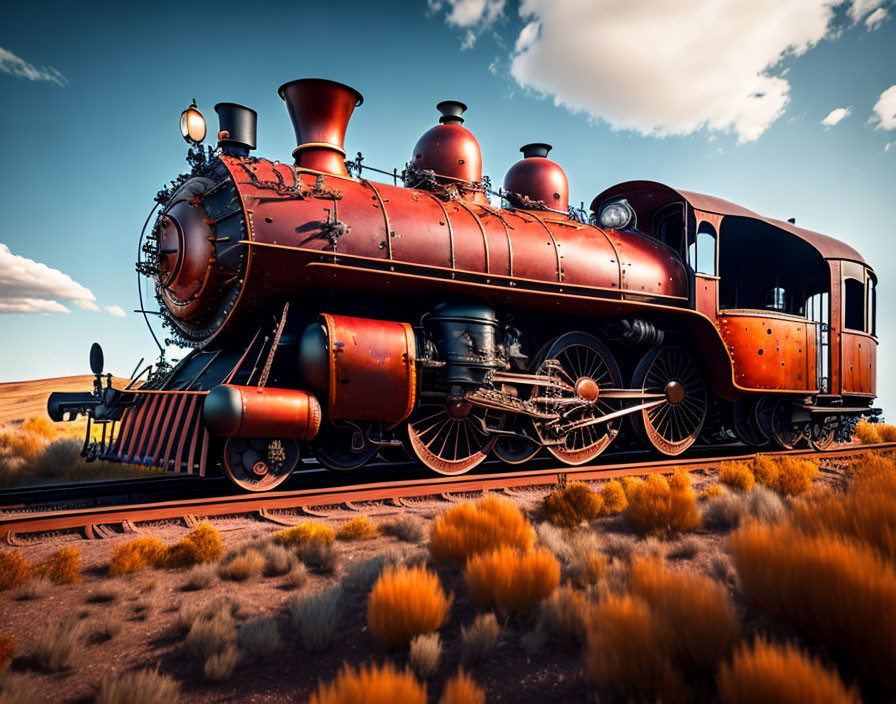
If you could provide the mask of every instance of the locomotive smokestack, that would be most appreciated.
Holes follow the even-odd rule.
[[[219,119],[218,145],[226,155],[246,157],[251,150],[256,149],[257,112],[245,106],[234,103],[223,102],[218,104],[214,107]]]
[[[344,163],[345,156],[344,139],[349,120],[355,108],[363,103],[363,96],[352,88],[343,84],[323,79],[300,79],[282,85],[277,92],[284,101],[295,131],[298,145],[292,152],[296,165],[303,168],[344,176],[348,176]]]
[[[529,143],[520,149],[524,157],[509,169],[504,180],[505,198],[512,207],[524,209],[538,207],[539,203],[552,210],[565,212],[568,207],[568,181],[564,171],[559,165],[547,158],[552,146],[545,143]]]

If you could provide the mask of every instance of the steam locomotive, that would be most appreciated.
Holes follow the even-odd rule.
[[[142,247],[138,271],[152,281],[162,320],[175,340],[193,350],[173,368],[123,390],[102,382],[101,351],[93,350],[94,392],[52,394],[47,407],[55,421],[82,413],[103,426],[101,439],[85,442],[85,456],[203,475],[220,469],[241,488],[262,492],[283,483],[308,451],[328,470],[356,470],[379,454],[389,460],[404,451],[442,475],[466,473],[491,455],[516,465],[542,452],[569,466],[590,462],[618,440],[677,456],[699,441],[824,448],[849,440],[875,397],[875,273],[854,249],[832,238],[765,217],[720,199],[643,180],[617,184],[594,197],[590,213],[569,207],[567,177],[544,144],[528,144],[504,178],[500,208],[489,199],[491,184],[482,174],[480,145],[463,123],[466,106],[453,100],[438,104],[439,122],[417,141],[405,170],[389,185],[365,179],[363,157],[348,162],[343,144],[349,120],[363,96],[348,86],[322,79],[300,79],[279,87],[298,138],[291,165],[254,157],[257,113],[233,102],[215,105],[220,124],[216,149],[202,147],[206,124],[194,104],[181,116],[190,169],[156,196],[160,211]]]

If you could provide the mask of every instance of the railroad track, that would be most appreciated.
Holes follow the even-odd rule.
[[[582,481],[671,472],[678,468],[693,471],[715,467],[722,461],[734,459],[752,460],[759,453],[742,451],[720,455],[691,458],[656,459],[574,467],[565,465],[519,471],[503,471],[499,473],[470,473],[458,476],[415,476],[358,484],[332,485],[332,481],[315,481],[313,485],[261,494],[212,495],[156,500],[140,503],[122,503],[57,510],[23,510],[21,506],[12,506],[1,496],[0,535],[8,544],[18,544],[17,536],[36,533],[80,530],[88,538],[106,538],[125,532],[136,532],[139,522],[180,519],[191,525],[200,517],[251,515],[283,525],[296,523],[295,517],[276,515],[275,511],[291,510],[313,516],[322,514],[314,507],[340,506],[352,510],[357,502],[390,501],[401,507],[403,499],[438,496],[451,500],[453,494],[468,494],[525,487],[563,485],[568,481]],[[867,451],[896,450],[895,442],[860,447],[850,446],[824,452],[807,449],[776,452],[772,454],[824,459],[846,458]]]

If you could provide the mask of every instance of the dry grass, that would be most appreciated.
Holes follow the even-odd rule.
[[[305,522],[277,532],[273,536],[273,541],[277,544],[290,547],[301,547],[311,543],[323,543],[330,544],[335,540],[335,535],[332,529],[325,525],[319,523],[309,522]]]
[[[710,565],[710,573],[713,578],[725,585],[735,585],[737,582],[737,573],[729,556],[725,554],[716,554],[711,558]]]
[[[9,551],[5,552],[0,552],[0,591],[4,591],[15,588],[23,584],[33,573],[33,567],[28,561],[24,559],[20,553],[15,551]]]
[[[265,562],[263,573],[266,577],[282,576],[291,572],[297,564],[296,556],[288,549],[272,542],[266,541],[260,546],[260,552],[264,558]]]
[[[459,668],[457,675],[449,679],[445,682],[442,694],[439,700],[439,704],[485,704],[485,696],[484,692],[468,674]]]
[[[884,441],[879,431],[880,424],[873,424],[863,419],[858,422],[856,426],[856,437],[862,444],[877,444]]]
[[[27,675],[14,673],[8,673],[0,679],[0,704],[41,704],[46,701],[43,687],[38,679]]]
[[[472,664],[486,660],[492,653],[496,647],[501,630],[500,626],[494,613],[482,613],[477,615],[473,623],[469,626],[462,626],[461,631],[461,657],[463,662]]]
[[[792,496],[804,493],[811,487],[813,481],[817,478],[819,471],[817,463],[788,456],[779,456],[771,457],[764,455],[758,455],[751,463],[750,468],[754,475],[757,482],[785,496]]]
[[[216,561],[220,558],[223,551],[223,543],[218,530],[208,523],[202,523],[181,540],[168,548],[165,560],[165,566],[172,568],[190,567],[197,564]]]
[[[70,584],[79,582],[81,577],[80,553],[76,548],[67,547],[59,550],[46,560],[35,567],[35,575],[49,579],[58,584]]]
[[[544,548],[526,552],[522,552],[512,547],[504,546],[487,553],[472,556],[467,563],[464,574],[472,602],[480,610],[496,608],[502,611],[525,615],[529,613],[558,586],[560,579],[560,564],[551,552]]]
[[[69,669],[75,660],[84,650],[88,634],[84,621],[77,618],[69,618],[58,622],[46,625],[38,632],[32,647],[32,656],[37,665],[46,672],[59,672]]]
[[[608,561],[605,555],[596,549],[588,546],[582,541],[573,541],[571,546],[572,550],[566,569],[569,580],[576,586],[583,588],[598,584],[606,575],[608,568]]]
[[[752,490],[755,483],[755,477],[749,467],[745,462],[737,461],[727,461],[721,463],[719,470],[719,478],[720,482],[741,491],[748,492]]]
[[[750,524],[732,534],[731,542],[734,561],[747,602],[784,624],[798,629],[808,637],[824,645],[841,663],[862,672],[869,682],[877,682],[896,693],[896,631],[891,627],[896,621],[896,571],[873,550],[835,535],[805,536],[788,524],[771,526]]]
[[[592,612],[593,604],[582,591],[566,585],[558,588],[539,606],[539,616],[548,632],[558,638],[564,645],[573,646],[583,643],[586,637],[587,627]]]
[[[167,548],[161,540],[153,537],[142,537],[120,545],[114,551],[110,562],[109,571],[110,575],[115,576],[136,572],[151,567],[159,567],[164,564]]]
[[[91,642],[104,642],[112,639],[120,632],[123,626],[122,621],[112,616],[108,616],[103,618],[95,624],[92,630],[91,637]]]
[[[101,585],[96,590],[90,591],[84,600],[88,603],[94,603],[98,604],[103,603],[111,603],[117,600],[119,596],[119,590],[110,585]]]
[[[896,487],[893,483],[896,478],[896,465],[892,459],[876,453],[864,452],[848,464],[848,476],[851,484],[872,482],[882,487]]]
[[[580,482],[571,482],[562,489],[554,491],[547,495],[543,501],[542,508],[549,521],[555,525],[570,528],[592,521],[600,515],[603,505],[603,500],[601,495],[594,492],[587,484]]]
[[[344,598],[342,588],[335,587],[312,594],[304,594],[291,597],[287,604],[292,627],[297,630],[303,647],[309,652],[322,652],[331,646],[339,633],[344,607]]]
[[[208,563],[196,565],[188,572],[186,581],[183,588],[187,591],[198,591],[210,587],[217,579],[217,572],[214,566]]]
[[[158,668],[152,669],[148,668],[129,672],[108,674],[103,677],[94,700],[96,704],[177,704],[181,699],[180,684],[170,676],[159,674]]]
[[[710,528],[727,530],[737,526],[750,515],[750,509],[749,500],[742,494],[728,492],[705,502],[702,508],[703,522]]]
[[[384,523],[380,526],[380,530],[385,534],[395,537],[404,542],[413,543],[420,543],[424,537],[424,533],[422,521],[418,518],[409,514],[405,514],[392,521]]]
[[[430,552],[437,563],[463,564],[470,557],[503,546],[509,546],[528,551],[535,543],[535,532],[518,508],[510,500],[494,495],[489,495],[474,502],[465,502],[446,511],[436,518],[430,532]]]
[[[4,636],[0,638],[0,673],[4,672],[11,662],[15,647],[15,638],[12,636]]]
[[[359,516],[349,520],[341,527],[337,533],[337,538],[347,541],[369,539],[377,536],[378,532],[376,528],[366,516]]]
[[[610,594],[601,600],[595,608],[594,618],[588,632],[584,663],[586,677],[594,684],[612,687],[624,697],[640,701],[661,701],[671,704],[690,701],[684,679],[671,660],[666,647],[671,636],[655,618],[646,602],[636,597]]]
[[[745,646],[738,650],[731,663],[722,663],[718,675],[718,690],[722,704],[753,704],[757,702],[773,702],[777,704],[802,704],[806,702],[824,702],[828,704],[862,704],[858,692],[854,689],[847,689],[836,670],[826,668],[819,661],[811,659],[791,645],[778,646],[758,640],[749,647]]]
[[[880,423],[879,422],[877,430],[883,442],[892,442],[896,441],[896,425]]]
[[[431,677],[437,672],[442,652],[442,645],[438,632],[418,635],[411,640],[409,650],[409,662],[416,675],[422,679],[427,679]]]
[[[645,481],[629,483],[627,517],[635,529],[642,534],[657,532],[675,533],[693,531],[701,526],[701,518],[696,506],[696,495],[690,484],[690,475],[682,470],[677,470],[668,482],[661,474],[651,474]]]
[[[297,554],[300,560],[308,567],[324,574],[328,574],[334,572],[338,563],[339,556],[332,542],[314,540],[303,544],[297,548]]]
[[[210,617],[201,616],[195,620],[190,628],[185,641],[187,651],[195,660],[204,661],[236,644],[237,630],[236,623],[233,617],[226,610],[219,610]]]
[[[680,538],[668,547],[668,551],[666,556],[670,559],[692,559],[701,551],[701,544],[700,540],[693,536],[686,536]]]
[[[410,671],[398,672],[393,664],[388,662],[379,667],[370,665],[356,670],[345,665],[333,682],[329,683],[319,682],[316,691],[312,693],[309,704],[391,704],[426,704],[426,686],[419,684]]]
[[[280,651],[282,644],[279,628],[276,619],[269,618],[248,621],[239,627],[237,635],[237,642],[241,650],[251,659],[263,659],[268,658]]]
[[[230,644],[221,651],[210,656],[205,662],[203,666],[203,672],[204,676],[208,681],[217,682],[226,681],[231,677],[236,666],[240,660],[240,651],[234,645]]]
[[[672,649],[679,662],[701,669],[712,669],[733,650],[741,636],[740,627],[732,601],[727,589],[711,578],[692,571],[670,572],[659,561],[638,559],[633,562],[630,574],[630,588],[633,594],[643,599],[650,606],[656,618],[664,621],[675,637]]]
[[[281,588],[291,590],[299,589],[307,582],[307,569],[303,563],[296,563],[284,577]]]
[[[602,514],[608,514],[617,513],[623,510],[627,507],[628,503],[622,483],[614,479],[607,482],[599,492],[601,498],[603,502],[602,509]]]
[[[218,573],[224,579],[234,581],[243,581],[260,576],[265,568],[266,562],[265,557],[258,551],[253,548],[233,557],[219,568]]]
[[[718,484],[713,484],[704,488],[700,493],[699,498],[704,500],[717,498],[725,494],[725,490]]]
[[[453,599],[445,595],[437,575],[421,566],[413,568],[391,567],[384,570],[373,587],[367,602],[367,624],[372,635],[385,648],[405,646],[416,636],[437,630],[444,622]]]

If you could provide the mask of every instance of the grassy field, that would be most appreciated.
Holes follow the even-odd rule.
[[[48,418],[46,410],[48,397],[53,391],[72,392],[91,391],[94,377],[90,375],[81,375],[19,382],[0,383],[0,423],[23,421],[30,417]],[[126,385],[128,380],[113,378],[113,385],[117,387]]]

